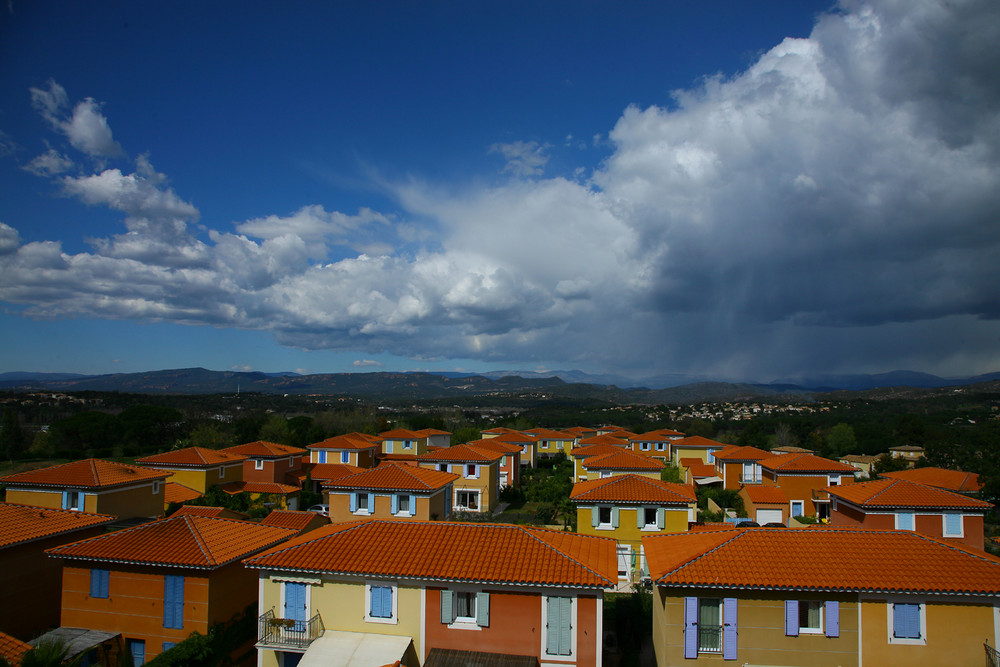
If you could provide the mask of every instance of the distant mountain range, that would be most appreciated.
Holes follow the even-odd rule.
[[[206,394],[248,392],[306,395],[310,394],[352,396],[390,400],[488,396],[540,396],[639,404],[682,404],[712,400],[744,400],[785,395],[800,396],[836,390],[866,390],[887,387],[937,388],[1000,380],[1000,372],[967,378],[947,379],[923,373],[903,371],[874,375],[848,375],[793,378],[771,383],[735,383],[683,375],[668,375],[636,380],[610,375],[592,375],[577,371],[498,371],[483,373],[442,372],[438,373],[400,372],[313,374],[212,371],[201,367],[133,373],[98,375],[16,372],[0,373],[0,389],[27,391],[45,390],[68,391],[114,391],[132,393]]]

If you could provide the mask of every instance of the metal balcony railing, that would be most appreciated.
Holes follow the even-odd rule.
[[[984,647],[986,655],[986,667],[1000,667],[1000,651],[984,643]]]
[[[258,618],[258,642],[262,645],[282,647],[306,648],[314,641],[324,634],[325,628],[319,612],[307,621],[279,618],[275,617],[273,610],[268,610]]]

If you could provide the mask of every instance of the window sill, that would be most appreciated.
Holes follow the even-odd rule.
[[[645,526],[640,530],[643,532],[657,532],[661,530],[658,526],[654,525],[650,526]]]
[[[389,618],[385,618],[366,616],[364,621],[368,623],[391,624],[395,625],[398,624],[398,619],[394,617]]]
[[[409,512],[397,512],[394,516],[402,518],[408,518],[414,516]]]
[[[595,527],[598,530],[612,531],[616,529],[613,525],[607,524],[601,524]]]
[[[452,623],[447,626],[449,629],[482,631],[482,628],[476,623],[475,619],[468,618],[470,619],[457,619]]]
[[[372,513],[366,510],[358,510],[352,513],[355,515],[358,516],[370,516],[371,514]]]

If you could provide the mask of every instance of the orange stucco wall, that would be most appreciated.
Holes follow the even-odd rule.
[[[248,481],[285,483],[287,473],[301,469],[301,456],[292,456],[289,464],[289,456],[278,459],[262,459],[263,466],[261,470],[256,469],[254,460],[248,459],[243,462],[243,480]]]
[[[765,470],[762,474],[763,485],[778,486],[783,490],[790,501],[797,500],[805,501],[804,511],[807,516],[816,516],[816,507],[812,500],[814,490],[822,489],[828,486],[828,480],[827,475],[774,475]],[[847,475],[841,476],[842,484],[853,483],[854,479]]]
[[[484,590],[490,593],[490,626],[481,628],[452,628],[440,622],[440,610],[441,588],[426,588],[426,650],[433,648],[530,655],[545,659],[544,646],[545,621],[542,617],[542,594]],[[575,662],[560,663],[570,665],[596,665],[597,651],[601,644],[597,636],[598,601],[596,596],[577,596],[576,645]]]
[[[982,515],[964,515],[963,520],[963,537],[944,537],[943,532],[943,520],[941,514],[922,514],[918,512],[915,516],[914,527],[916,532],[946,541],[960,543],[980,550],[984,549],[984,521]],[[895,515],[890,513],[863,513],[841,502],[837,506],[837,510],[831,513],[831,525],[856,526],[879,529],[895,529]]]
[[[374,510],[369,516],[382,519],[394,518],[404,520],[408,519],[425,521],[432,520],[444,520],[445,494],[450,493],[450,486],[444,490],[436,493],[431,497],[419,494],[414,494],[416,510],[410,517],[405,517],[391,514],[391,497],[387,494],[375,494]],[[343,522],[357,520],[363,516],[350,512],[350,494],[333,492],[328,494],[327,501],[330,507],[330,522]]]

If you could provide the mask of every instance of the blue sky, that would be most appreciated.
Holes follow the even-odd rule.
[[[0,22],[0,370],[123,372],[188,366],[276,371],[574,369],[639,377],[668,373],[765,380],[817,373],[880,372],[903,368],[954,376],[999,370],[1000,76],[1000,8],[990,1],[606,3],[602,2],[274,3],[28,3],[12,1]]]

